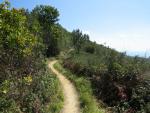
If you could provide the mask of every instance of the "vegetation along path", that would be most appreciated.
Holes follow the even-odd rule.
[[[63,89],[64,97],[64,106],[61,113],[80,113],[80,105],[77,92],[73,84],[59,72],[53,67],[54,65],[57,61],[58,60],[53,60],[55,61],[50,61],[49,64],[49,68],[51,69],[53,73],[57,75],[58,79],[59,79]]]

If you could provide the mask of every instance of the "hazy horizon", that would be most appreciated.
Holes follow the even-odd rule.
[[[123,1],[117,0],[92,0],[94,1],[86,0],[69,0],[61,1],[57,0],[53,1],[45,0],[31,0],[33,1],[27,0],[10,0],[12,7],[23,8],[21,7],[27,8],[30,10],[34,8],[37,5],[43,4],[46,5],[51,5],[57,8],[60,13],[60,15],[59,19],[60,19],[59,23],[68,30],[71,31],[78,28],[82,30],[85,33],[89,34],[92,41],[95,41],[100,44],[104,44],[105,42],[106,46],[108,46],[122,52],[126,51],[128,55],[134,56],[135,55],[144,56],[150,56],[150,48],[149,44],[150,40],[150,14],[149,16],[150,10],[150,1],[148,0],[142,0],[144,1],[138,0],[121,0]]]

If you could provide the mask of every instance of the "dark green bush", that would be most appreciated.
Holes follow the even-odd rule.
[[[115,51],[114,50],[108,54],[110,56],[106,56],[103,60],[101,60],[102,56],[99,56],[99,57],[95,54],[90,54],[82,52],[81,51],[79,55],[73,54],[69,59],[65,59],[63,63],[65,67],[69,69],[73,72],[79,75],[82,75],[87,78],[91,80],[94,93],[98,99],[102,100],[105,103],[109,106],[114,107],[114,111],[118,113],[128,112],[130,113],[139,112],[147,113],[150,99],[149,98],[149,92],[147,88],[150,85],[146,84],[144,86],[145,80],[141,78],[143,77],[141,75],[143,67],[142,63],[138,61],[141,58],[134,58],[123,55],[121,55]],[[141,67],[142,64],[142,69]]]
[[[87,52],[92,54],[96,51],[95,50],[94,46],[90,45],[85,47],[85,52]]]

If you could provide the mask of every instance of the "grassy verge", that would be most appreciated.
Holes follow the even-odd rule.
[[[52,93],[50,99],[51,99],[49,103],[47,105],[44,112],[49,113],[59,113],[63,107],[64,98],[61,86],[58,80],[55,76],[56,75],[50,75],[54,77],[51,78],[53,78],[53,82],[52,82],[49,84],[53,83],[53,87],[54,85],[53,89],[49,90],[53,92],[53,95]],[[56,89],[55,90],[55,91],[52,90]]]
[[[92,90],[91,86],[90,81],[89,82],[86,78],[82,77],[79,77],[74,74],[73,74],[68,70],[63,68],[60,64],[61,63],[57,63],[53,66],[68,78],[74,83],[79,93],[80,98],[81,108],[82,113],[105,113],[105,110],[98,105],[96,101],[92,95],[94,94],[92,94]]]

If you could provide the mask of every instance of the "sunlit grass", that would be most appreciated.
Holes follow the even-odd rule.
[[[105,111],[104,109],[100,107],[100,106],[96,101],[94,97],[93,98],[92,94],[93,96],[92,91],[90,80],[89,82],[86,78],[82,77],[79,77],[73,74],[68,70],[63,68],[60,64],[61,63],[57,63],[53,66],[62,73],[69,79],[74,83],[78,91],[80,98],[80,104],[82,113],[104,113]]]

